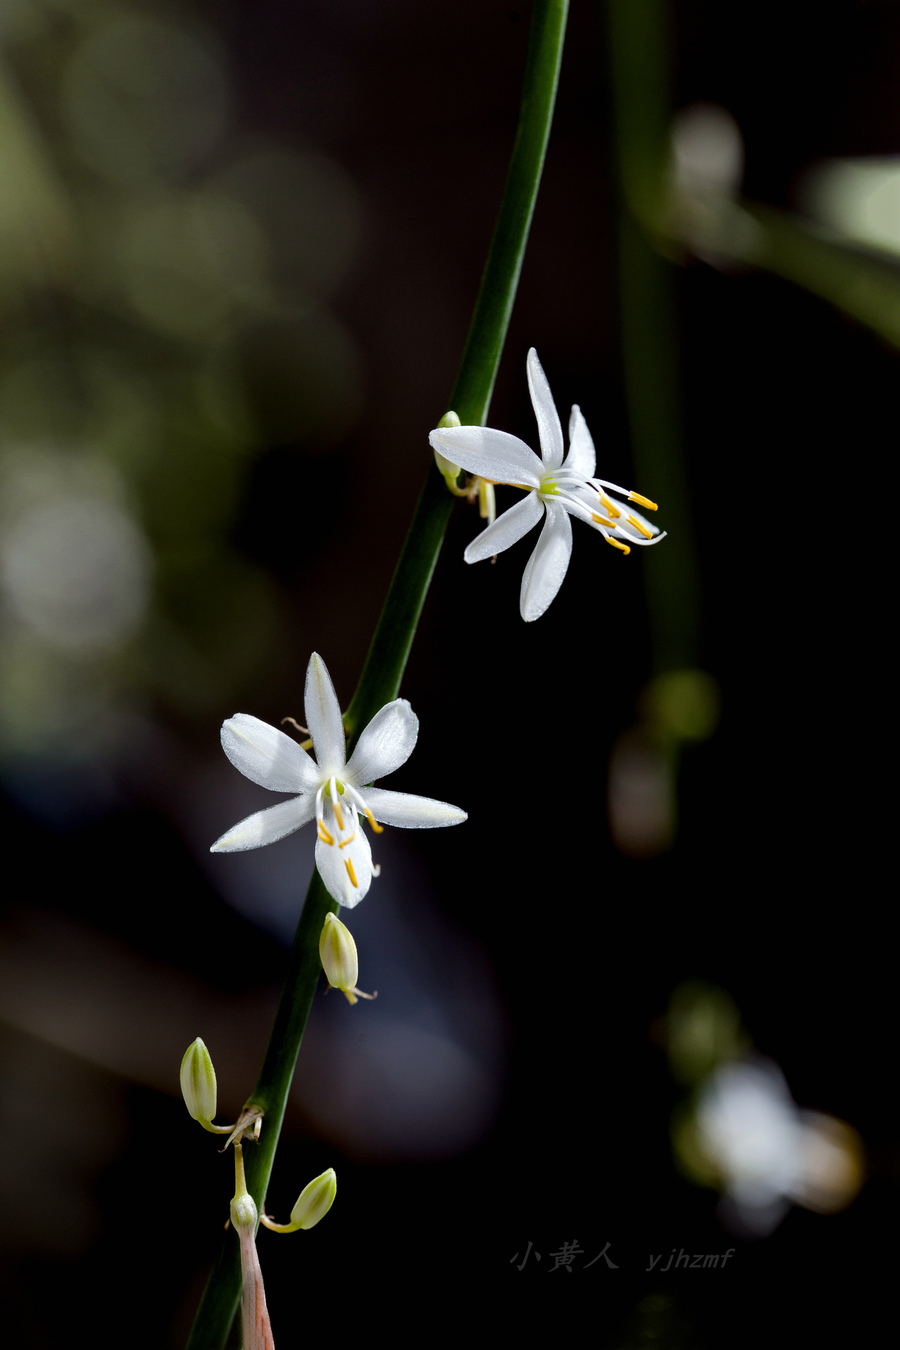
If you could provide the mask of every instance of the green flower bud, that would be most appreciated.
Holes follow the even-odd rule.
[[[451,491],[455,495],[459,495],[459,491],[456,487],[456,482],[461,471],[459,467],[453,464],[435,449],[434,454],[436,464]],[[455,412],[451,411],[443,416],[438,424],[439,428],[457,427],[461,425],[460,419]]]
[[[327,913],[321,934],[319,946],[320,957],[325,973],[330,985],[341,990],[352,1005],[357,1001],[358,955],[355,942],[348,928],[332,914]]]
[[[239,1232],[243,1229],[249,1230],[255,1234],[258,1218],[257,1207],[253,1198],[248,1192],[231,1198],[230,1211],[232,1224]]]
[[[198,1037],[188,1048],[183,1058],[180,1071],[181,1090],[190,1116],[205,1126],[209,1125],[216,1113],[217,1105],[217,1087],[215,1070],[209,1053],[203,1041]]]
[[[291,1212],[291,1228],[309,1229],[316,1225],[325,1215],[333,1204],[336,1194],[336,1175],[333,1168],[329,1168],[305,1187]]]

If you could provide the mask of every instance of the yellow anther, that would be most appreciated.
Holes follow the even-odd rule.
[[[623,552],[626,555],[630,553],[630,547],[623,544],[617,540],[610,537],[605,536],[607,543]]]
[[[652,531],[642,524],[633,514],[629,514],[627,518],[629,523],[643,535],[646,539],[652,539],[653,536]]]
[[[340,842],[339,848],[342,849],[351,842],[356,836],[358,831],[354,829],[353,833],[346,839]]]
[[[370,824],[370,825],[374,832],[379,833],[383,832],[383,826],[377,823],[372,814],[368,806],[364,806],[364,810]]]
[[[658,510],[658,505],[640,494],[631,490],[628,495],[630,500],[633,501],[647,509],[654,510]]]
[[[614,503],[604,494],[600,492],[599,497],[601,503],[612,518],[619,518],[621,513]]]
[[[331,845],[335,844],[334,838],[325,826],[323,820],[319,819],[318,823],[319,835],[320,840],[325,843]]]
[[[358,887],[358,883],[353,866],[352,861],[350,858],[344,860],[344,864],[352,884],[354,887]]]
[[[607,529],[615,529],[616,525],[614,521],[608,520],[592,512],[592,521],[601,525]]]
[[[345,826],[341,807],[336,795],[332,803],[332,805],[337,821],[339,830],[344,831]]]

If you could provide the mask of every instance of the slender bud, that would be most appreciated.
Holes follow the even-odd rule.
[[[291,1227],[309,1230],[322,1219],[331,1207],[336,1195],[336,1175],[333,1168],[329,1168],[305,1187],[291,1212]]]
[[[215,1070],[209,1053],[203,1041],[198,1037],[188,1048],[183,1058],[180,1071],[180,1084],[185,1103],[191,1117],[207,1127],[215,1115],[217,1107],[217,1087]]]
[[[330,985],[341,990],[352,1005],[357,1001],[356,988],[358,977],[358,955],[355,942],[348,928],[332,914],[327,913],[321,934],[319,946],[320,957],[325,973]]]
[[[434,454],[436,464],[448,487],[456,495],[466,495],[465,490],[457,489],[456,482],[461,471],[459,467],[450,462],[439,452],[435,449]],[[439,428],[459,427],[462,423],[456,412],[450,411],[443,416],[438,424]]]

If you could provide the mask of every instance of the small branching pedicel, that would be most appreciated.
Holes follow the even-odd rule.
[[[256,1238],[259,1222],[274,1231],[283,1233],[312,1228],[328,1213],[336,1194],[336,1174],[332,1167],[305,1186],[291,1213],[291,1221],[285,1225],[274,1223],[264,1213],[261,1217],[246,1184],[242,1140],[249,1137],[258,1143],[262,1124],[262,1112],[251,1104],[245,1107],[235,1126],[213,1126],[210,1119],[216,1113],[216,1076],[210,1055],[203,1041],[198,1037],[188,1048],[182,1062],[180,1078],[183,1095],[190,1115],[206,1129],[219,1133],[231,1133],[224,1147],[234,1144],[235,1191],[230,1203],[230,1221],[240,1242],[241,1298],[243,1350],[275,1350]]]

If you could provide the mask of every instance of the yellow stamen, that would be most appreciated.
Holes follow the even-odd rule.
[[[629,514],[628,518],[628,522],[642,534],[646,539],[652,539],[653,535],[651,530],[644,526],[633,514]]]
[[[383,832],[383,826],[377,823],[372,814],[368,806],[364,806],[364,810],[370,824],[370,825],[374,832],[379,833]]]
[[[647,509],[654,510],[658,510],[658,505],[640,494],[631,490],[628,495],[630,500],[633,501]]]
[[[353,833],[346,839],[340,842],[339,848],[342,849],[353,840],[356,836],[358,831],[354,829]]]
[[[623,544],[617,540],[610,537],[606,537],[606,542],[623,552],[626,555],[630,553],[630,547]]]
[[[479,517],[487,520],[492,524],[496,516],[496,505],[494,488],[493,484],[484,479],[478,479]]]
[[[354,887],[358,887],[358,883],[353,866],[352,861],[350,858],[344,860],[345,867],[347,871],[352,884]]]
[[[344,821],[341,807],[336,795],[332,803],[332,804],[339,828],[342,832],[344,829]]]
[[[602,504],[612,518],[619,518],[621,513],[610,499],[604,494],[600,492],[599,498]]]
[[[320,840],[325,843],[331,845],[335,844],[334,838],[325,826],[323,820],[319,819],[318,823]]]
[[[599,524],[608,529],[615,529],[616,525],[614,521],[608,520],[592,512],[592,521]]]

